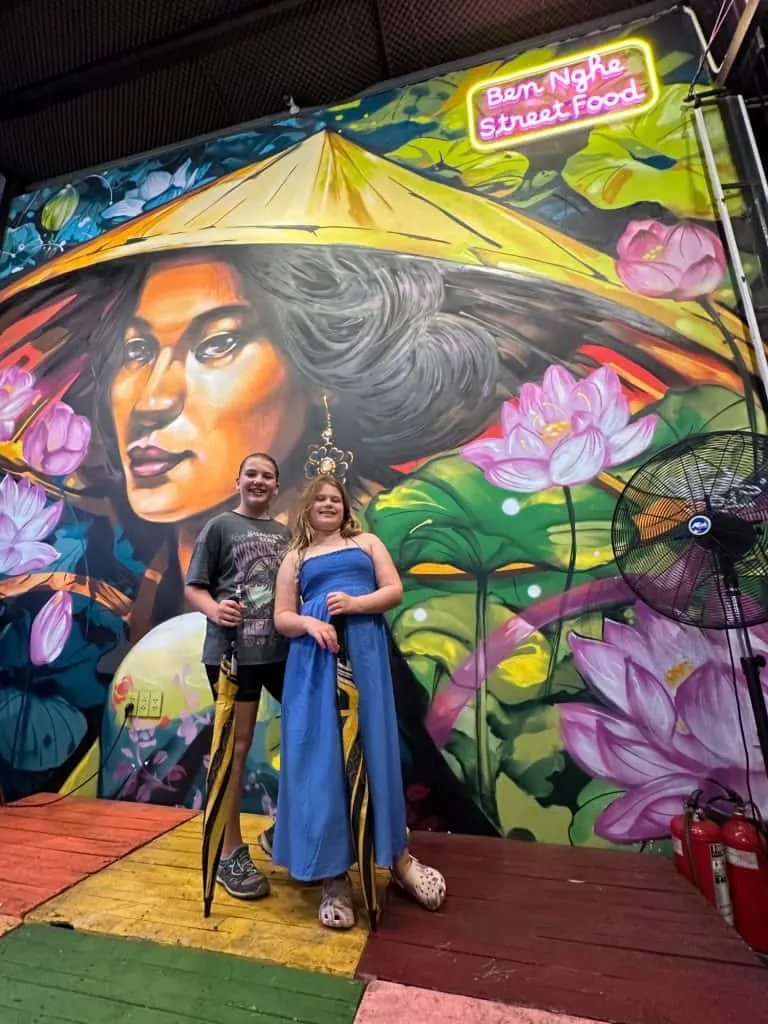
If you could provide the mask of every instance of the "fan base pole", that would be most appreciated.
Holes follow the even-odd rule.
[[[764,766],[768,776],[768,712],[760,676],[761,669],[766,666],[766,659],[761,655],[753,655],[740,658],[746,680]]]

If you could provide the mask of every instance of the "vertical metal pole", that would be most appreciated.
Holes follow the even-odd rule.
[[[758,371],[762,383],[765,400],[768,404],[768,363],[752,298],[726,202],[726,197],[719,177],[715,157],[707,129],[703,108],[699,104],[693,108],[698,137],[704,156],[710,184],[722,225],[737,287],[746,319],[751,342],[755,353]]]
[[[740,93],[736,98],[738,107],[742,120],[744,129],[752,155],[755,167],[762,189],[764,203],[768,209],[768,183],[757,145],[749,114],[743,97]]]

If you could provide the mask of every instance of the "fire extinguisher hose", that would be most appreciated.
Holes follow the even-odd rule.
[[[693,854],[693,848],[690,829],[694,814],[699,805],[699,798],[701,794],[701,790],[697,790],[689,799],[686,803],[684,814],[684,839],[686,856],[691,870],[693,882],[698,889],[701,890],[702,884],[697,865],[696,860]]]

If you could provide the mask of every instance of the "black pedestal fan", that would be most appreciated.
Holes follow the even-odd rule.
[[[657,453],[632,475],[616,505],[612,526],[612,543],[617,566],[631,589],[643,602],[661,614],[676,621],[706,629],[732,630],[738,642],[763,761],[768,774],[768,713],[760,678],[766,659],[753,651],[748,627],[768,621],[768,436],[732,431],[693,436]]]

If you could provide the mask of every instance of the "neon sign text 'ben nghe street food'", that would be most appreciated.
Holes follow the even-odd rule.
[[[482,151],[501,149],[603,122],[635,117],[651,109],[658,100],[659,88],[651,49],[647,43],[638,39],[631,39],[574,55],[512,75],[482,81],[473,87],[467,98],[470,139],[473,147]]]

